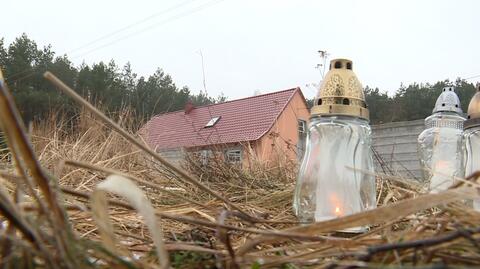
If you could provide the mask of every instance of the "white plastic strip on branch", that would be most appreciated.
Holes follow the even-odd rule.
[[[112,225],[108,216],[108,212],[106,196],[106,192],[110,192],[120,196],[127,200],[144,219],[145,223],[149,230],[153,239],[160,265],[160,268],[164,269],[169,268],[169,258],[168,253],[164,245],[162,227],[158,224],[154,210],[150,202],[141,189],[132,181],[124,177],[117,175],[110,175],[103,181],[98,184],[91,197],[93,216],[98,225],[99,231],[106,248],[112,252],[121,255],[122,251],[119,251],[116,247],[116,242]]]

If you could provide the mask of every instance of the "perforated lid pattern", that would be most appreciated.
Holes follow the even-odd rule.
[[[454,90],[454,87],[445,87],[440,95],[437,99],[434,109],[433,108],[433,113],[442,112],[454,112],[459,114],[463,113],[462,112],[460,101]]]

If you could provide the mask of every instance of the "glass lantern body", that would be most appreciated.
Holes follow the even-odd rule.
[[[480,170],[480,126],[466,129],[464,133],[464,141],[465,165],[465,177],[475,172]],[[475,210],[480,211],[480,200],[474,200],[473,205]]]
[[[454,112],[438,112],[426,118],[425,122],[426,128],[418,137],[418,150],[421,164],[424,175],[424,178],[429,186],[430,192],[435,193],[445,190],[453,184],[455,177],[464,177],[464,171],[462,145],[463,123],[466,119]]]
[[[324,116],[320,117],[312,117],[308,126],[307,147],[299,172],[294,197],[294,211],[298,218],[303,222],[323,221],[375,208],[376,204],[376,195],[374,169],[371,148],[371,129],[367,120],[346,116]]]

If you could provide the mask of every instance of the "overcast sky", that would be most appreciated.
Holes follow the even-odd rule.
[[[187,86],[195,93],[203,88],[201,52],[203,56],[207,90],[210,95],[215,96],[222,92],[231,99],[252,95],[256,90],[265,93],[300,86],[307,97],[314,96],[315,89],[305,85],[321,81],[320,72],[314,67],[321,61],[316,51],[325,50],[330,53],[330,58],[350,58],[354,63],[354,70],[363,84],[394,92],[402,83],[427,82],[480,75],[480,42],[479,21],[480,1],[471,0],[441,1],[397,0],[393,1],[353,0],[318,1],[310,0],[159,0],[115,1],[111,0],[55,1],[16,0],[2,2],[2,29],[0,33],[8,44],[24,32],[40,45],[51,44],[58,54],[67,53],[75,64],[114,60],[120,65],[130,62],[134,71],[140,75],[149,75],[159,67],[171,75],[178,86]],[[480,76],[469,80],[473,82],[480,80]]]

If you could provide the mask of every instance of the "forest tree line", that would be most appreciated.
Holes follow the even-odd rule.
[[[50,46],[40,47],[24,33],[7,46],[4,39],[0,39],[0,66],[25,121],[42,120],[52,111],[66,115],[75,115],[77,106],[73,104],[69,98],[59,93],[54,86],[43,78],[43,73],[48,70],[57,76],[68,85],[75,89],[82,96],[108,113],[112,115],[119,111],[127,108],[132,110],[135,116],[140,122],[160,113],[182,109],[187,101],[191,100],[195,106],[226,101],[226,96],[211,97],[201,90],[199,94],[193,94],[188,87],[178,87],[170,76],[159,68],[151,75],[147,77],[135,75],[129,63],[121,67],[113,61],[95,63],[90,65],[84,64],[75,67],[66,55],[57,56]]]
[[[366,101],[370,110],[370,119],[372,124],[385,123],[397,121],[406,121],[410,120],[423,119],[432,114],[437,98],[441,93],[443,88],[447,86],[454,86],[461,103],[462,110],[466,113],[471,97],[475,94],[476,89],[474,84],[459,78],[453,82],[448,80],[440,81],[433,84],[427,83],[425,84],[413,83],[407,86],[401,86],[392,97],[385,92],[381,92],[378,88],[372,88],[366,87],[365,90]]]
[[[107,63],[101,62],[89,65],[83,64],[76,66],[69,60],[68,55],[56,55],[51,46],[40,47],[24,33],[10,44],[5,44],[4,39],[0,39],[0,66],[25,121],[42,120],[52,111],[71,115],[75,114],[77,106],[73,105],[70,99],[60,93],[48,82],[43,77],[43,73],[49,70],[91,102],[112,114],[127,108],[132,110],[139,123],[157,114],[183,109],[185,103],[190,100],[196,105],[201,105],[226,101],[226,97],[222,95],[214,98],[201,91],[197,94],[193,94],[187,86],[180,87],[176,86],[171,76],[159,68],[151,75],[147,77],[135,75],[129,63],[121,67],[116,64],[113,60]],[[407,86],[402,85],[393,95],[388,95],[385,91],[381,91],[377,88],[364,87],[369,110],[372,124],[409,120],[422,119],[431,114],[435,102],[443,87],[448,86],[454,86],[462,104],[462,108],[465,112],[470,99],[476,91],[473,84],[459,78],[453,82],[447,80],[437,82],[433,84],[422,84],[414,83]]]

